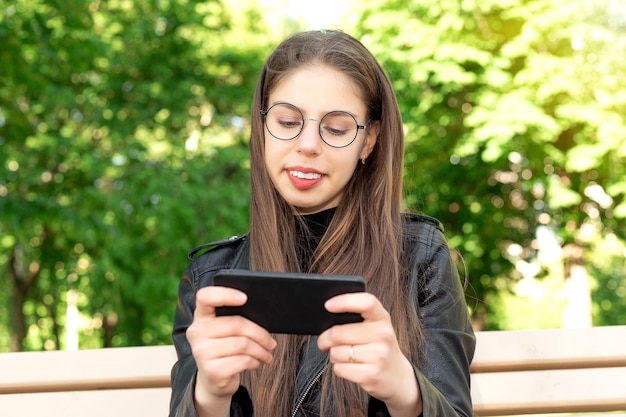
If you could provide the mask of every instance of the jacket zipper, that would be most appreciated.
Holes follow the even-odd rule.
[[[315,376],[307,386],[300,397],[292,413],[291,417],[296,417],[297,411],[301,406],[306,397],[312,388],[319,380],[323,374],[328,368],[331,365],[326,364]]]

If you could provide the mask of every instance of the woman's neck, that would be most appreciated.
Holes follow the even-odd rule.
[[[303,271],[308,273],[313,259],[313,255],[317,247],[328,227],[336,210],[335,207],[312,214],[300,215],[296,225],[296,231],[298,239],[298,255],[300,259],[300,264]]]
[[[320,239],[328,227],[337,208],[331,208],[319,212],[310,214],[302,215],[301,217],[305,224],[313,235]]]

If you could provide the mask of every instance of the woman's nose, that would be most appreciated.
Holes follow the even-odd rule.
[[[318,153],[321,151],[322,141],[320,134],[319,126],[320,120],[309,118],[305,118],[303,128],[296,140],[297,140],[297,147],[299,151],[309,153]]]

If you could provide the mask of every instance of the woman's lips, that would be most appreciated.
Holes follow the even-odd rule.
[[[301,190],[307,190],[317,185],[322,180],[323,176],[320,172],[310,169],[294,168],[290,168],[286,170],[286,172],[288,177],[296,189]]]

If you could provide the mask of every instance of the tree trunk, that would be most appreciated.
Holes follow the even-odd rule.
[[[13,292],[11,308],[12,327],[10,351],[21,351],[27,334],[26,320],[24,315],[23,308],[29,291],[36,282],[39,276],[40,270],[38,265],[30,269],[24,261],[24,254],[21,244],[17,243],[11,250],[10,261],[10,268],[9,272],[11,281],[13,285]]]

